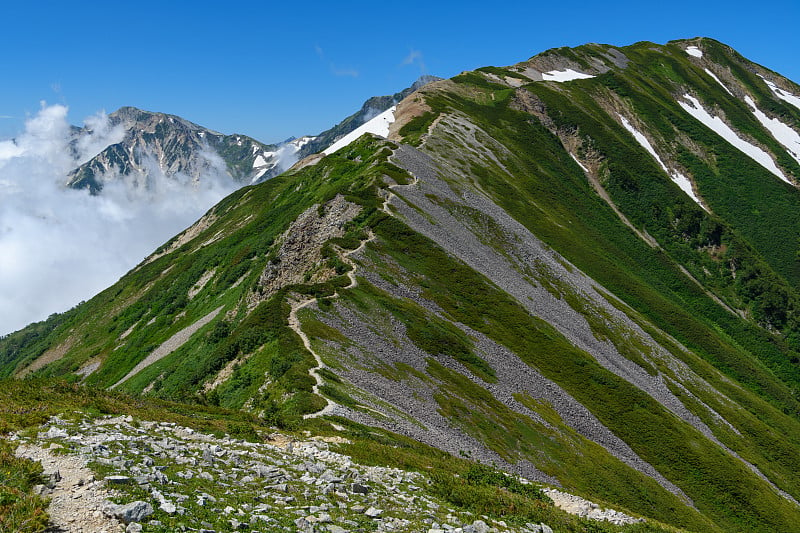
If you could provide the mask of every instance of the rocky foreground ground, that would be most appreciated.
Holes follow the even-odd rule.
[[[49,513],[59,531],[93,532],[144,531],[288,531],[341,533],[353,531],[385,531],[477,533],[516,531],[545,533],[553,531],[545,523],[514,526],[454,509],[426,492],[427,480],[422,474],[397,469],[356,464],[348,456],[331,450],[344,439],[337,437],[315,438],[299,441],[275,433],[269,443],[256,443],[199,433],[176,424],[137,421],[130,417],[66,420],[55,418],[36,435],[16,435],[12,438],[19,443],[17,454],[43,463],[46,483],[36,489],[51,498]],[[604,511],[590,502],[553,490],[548,493],[555,502],[565,501],[576,514],[617,523],[629,523],[637,520],[612,510]]]

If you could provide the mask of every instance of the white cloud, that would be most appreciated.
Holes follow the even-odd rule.
[[[155,160],[150,161],[146,179],[139,175],[108,177],[99,196],[90,196],[86,190],[73,190],[64,186],[66,175],[81,162],[87,160],[107,146],[122,139],[122,131],[109,125],[104,113],[86,119],[85,124],[91,132],[78,140],[71,148],[72,133],[67,118],[67,107],[43,105],[38,114],[27,121],[25,131],[13,141],[0,141],[0,336],[54,313],[66,310],[112,284],[158,246],[189,225],[236,186],[224,172],[224,165],[215,153],[205,154],[208,171],[199,181],[183,176],[165,177]]]
[[[122,141],[124,137],[124,129],[121,124],[112,127],[105,112],[100,112],[95,115],[88,117],[84,122],[85,127],[89,130],[89,133],[80,137],[77,142],[78,158],[78,163],[81,164],[89,160],[98,154],[109,145],[118,143]]]
[[[411,49],[408,55],[403,59],[402,64],[403,66],[416,64],[419,67],[421,75],[426,73],[426,68],[422,52],[415,49]]]
[[[350,67],[346,67],[342,68],[336,66],[335,64],[331,63],[330,66],[331,71],[335,76],[342,77],[354,77],[354,78],[359,76],[359,71],[355,69]]]
[[[404,59],[402,63],[404,65],[408,65],[413,63],[417,60],[422,58],[421,51],[412,49],[409,53]]]
[[[318,45],[314,45],[315,52],[320,59],[327,64],[330,71],[334,76],[341,77],[357,77],[361,74],[358,70],[352,67],[343,67],[337,66],[334,62],[327,59],[324,50]]]
[[[296,163],[299,158],[298,153],[300,148],[295,144],[290,142],[279,146],[276,152],[277,164],[277,168],[280,173],[288,169]]]

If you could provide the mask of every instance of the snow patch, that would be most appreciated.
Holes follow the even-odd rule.
[[[715,74],[709,70],[710,69],[704,68],[705,72],[711,77],[720,85],[721,85],[726,92],[732,96],[734,96],[732,92],[727,88]]]
[[[388,109],[357,128],[340,139],[323,151],[324,155],[329,155],[348,145],[366,133],[370,133],[378,135],[384,138],[388,136],[390,124],[394,122],[395,118],[394,113],[396,106],[393,106]]]
[[[690,46],[686,48],[686,53],[691,56],[698,58],[702,58],[703,57],[703,53],[702,52],[698,47],[694,46]]]
[[[570,154],[573,159],[578,165],[585,173],[588,173],[589,171],[577,158],[574,154]]]
[[[257,183],[266,173],[274,168],[278,165],[278,162],[272,161],[276,155],[276,152],[262,152],[261,154],[257,155],[253,163],[253,169],[258,171],[251,180],[251,184]]]
[[[678,185],[680,189],[686,193],[692,200],[705,209],[702,203],[693,190],[691,182],[685,175],[677,171],[670,171],[663,162],[647,138],[640,132],[622,115],[618,115],[624,127],[632,134],[639,144],[649,152],[656,160],[661,167],[670,177],[672,181]]]
[[[316,136],[304,136],[290,141],[290,144],[294,145],[298,150],[310,142],[316,139]]]
[[[670,174],[672,181],[678,185],[680,189],[684,191],[688,195],[699,205],[705,209],[705,207],[700,200],[693,191],[692,184],[688,177],[681,173],[677,171],[672,171]]]
[[[550,71],[542,74],[543,79],[547,81],[564,82],[579,79],[585,79],[592,78],[595,76],[575,71],[571,69],[567,69],[563,71]]]
[[[796,131],[776,118],[770,118],[760,110],[749,95],[744,98],[753,113],[759,121],[772,135],[776,140],[786,148],[788,153],[800,164],[800,134]]]
[[[665,164],[664,164],[647,138],[641,133],[622,115],[618,115],[621,120],[623,126],[632,134],[639,144],[643,147],[654,157],[665,172],[669,172]]]
[[[787,92],[781,89],[775,84],[762,76],[760,76],[770,88],[773,92],[778,98],[787,102],[800,109],[800,97]]]
[[[678,103],[685,111],[719,135],[732,145],[750,157],[766,169],[782,180],[791,184],[789,180],[777,166],[768,153],[748,142],[740,137],[718,116],[713,116],[702,106],[698,100],[689,94],[685,94],[683,97],[690,102],[678,101]]]

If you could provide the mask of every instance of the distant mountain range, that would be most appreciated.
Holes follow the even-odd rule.
[[[122,126],[124,133],[123,140],[107,147],[98,154],[72,171],[67,178],[67,185],[74,188],[87,189],[96,194],[102,190],[104,182],[123,176],[135,175],[145,179],[155,171],[169,177],[183,176],[190,183],[202,180],[204,176],[221,175],[242,184],[254,183],[268,179],[287,169],[299,159],[322,150],[340,138],[398,102],[413,91],[439,78],[424,75],[410,87],[394,95],[373,97],[366,101],[360,110],[332,128],[317,135],[293,138],[278,144],[265,144],[242,134],[225,135],[195,124],[175,115],[141,110],[133,107],[123,107],[108,116],[110,127]],[[73,132],[75,140],[90,132],[87,128],[75,128]]]

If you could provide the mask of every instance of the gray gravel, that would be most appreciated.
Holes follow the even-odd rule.
[[[122,416],[68,421],[55,418],[35,437],[12,436],[19,445],[19,454],[43,462],[54,479],[53,488],[39,487],[39,493],[53,497],[50,511],[63,531],[108,532],[128,531],[177,531],[323,532],[378,531],[409,532],[430,531],[504,533],[546,531],[544,524],[513,526],[454,508],[426,492],[429,481],[420,473],[387,467],[361,465],[336,450],[336,444],[347,441],[339,437],[318,437],[296,440],[286,435],[272,434],[269,442],[255,443],[205,434],[171,423],[148,422]],[[97,479],[84,465],[90,461],[109,471]]]

